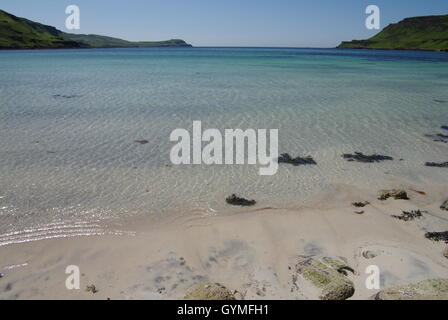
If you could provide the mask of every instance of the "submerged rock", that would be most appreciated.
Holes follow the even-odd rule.
[[[402,211],[402,215],[392,215],[394,218],[405,221],[412,221],[412,220],[421,218],[423,216],[421,211],[419,210],[413,210],[409,212],[406,211]]]
[[[248,199],[238,197],[234,194],[232,194],[232,195],[226,198],[226,202],[231,205],[238,206],[252,206],[256,204],[256,201],[254,200],[246,200]]]
[[[409,198],[406,191],[402,190],[397,190],[393,189],[395,190],[383,190],[379,198],[378,199],[383,201],[389,199],[389,198],[393,198],[396,200],[409,200]]]
[[[448,200],[445,200],[441,206],[440,205],[440,209],[447,211],[448,211]]]
[[[296,272],[313,285],[321,290],[319,297],[322,300],[344,300],[350,298],[355,293],[354,283],[347,278],[347,271],[354,273],[354,270],[341,260],[337,258],[325,257],[318,259],[308,256],[300,256],[297,263],[294,268]]]
[[[304,165],[317,165],[316,161],[310,156],[304,157],[299,157],[293,158],[287,153],[282,153],[278,159],[278,163],[282,163],[291,164],[295,166]]]
[[[353,153],[355,154],[343,154],[342,157],[348,161],[355,161],[359,162],[368,163],[379,162],[387,160],[393,160],[393,158],[389,156],[380,155],[376,154],[370,155],[363,155],[365,154],[358,152]]]
[[[435,167],[446,168],[448,167],[448,162],[440,163],[431,162],[427,162],[426,161],[425,166],[431,167]]]
[[[387,289],[381,291],[375,296],[375,300],[448,300],[448,279],[430,279],[407,285],[397,286]]]
[[[446,243],[448,243],[448,231],[443,231],[445,232],[427,232],[425,235],[426,238],[435,241],[443,241]]]
[[[448,126],[441,126],[441,129],[446,130],[448,130]]]
[[[228,289],[222,285],[218,283],[211,283],[205,282],[203,283],[195,284],[187,290],[187,292],[183,299],[186,300],[222,300],[220,301],[229,300],[236,300],[234,294]]]

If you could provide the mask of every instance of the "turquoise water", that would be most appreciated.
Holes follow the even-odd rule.
[[[423,167],[425,161],[448,161],[448,144],[433,141],[424,134],[441,133],[440,125],[448,125],[448,54],[431,52],[333,50],[327,49],[204,48],[127,49],[0,51],[0,228],[0,243],[11,240],[11,232],[22,238],[27,228],[29,240],[51,231],[53,235],[94,233],[97,220],[138,215],[152,215],[196,211],[217,214],[226,210],[225,197],[233,192],[258,200],[259,206],[295,207],[323,188],[336,184],[346,184],[371,188],[383,188],[393,178],[418,185],[447,185],[448,170]],[[258,166],[170,166],[169,152],[173,144],[169,140],[170,132],[177,128],[191,129],[193,120],[201,120],[203,128],[279,129],[279,151],[297,155],[312,155],[319,166],[299,167],[281,166],[275,177],[258,176]],[[355,152],[389,154],[397,160],[370,165],[344,162],[340,154]],[[134,140],[149,140],[148,144],[139,144]],[[60,232],[53,226],[62,226]]]

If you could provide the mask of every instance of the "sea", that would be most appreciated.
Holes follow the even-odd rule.
[[[224,214],[231,208],[224,199],[232,194],[258,201],[256,207],[297,208],[321,191],[336,185],[347,185],[355,188],[378,189],[390,187],[393,180],[418,186],[447,186],[448,168],[425,167],[426,162],[448,162],[448,131],[441,126],[448,126],[448,53],[413,51],[351,50],[300,48],[198,48],[144,48],[0,51],[0,246],[43,239],[111,233],[102,227],[103,222],[135,217],[157,217],[195,214],[214,215]],[[169,140],[174,129],[192,130],[193,121],[201,121],[202,129],[278,129],[278,152],[302,157],[311,156],[318,165],[295,166],[281,163],[276,175],[260,176],[258,165],[230,165],[206,164],[172,165],[170,152],[175,143]],[[395,159],[378,163],[348,162],[341,155],[354,152],[385,155]]]

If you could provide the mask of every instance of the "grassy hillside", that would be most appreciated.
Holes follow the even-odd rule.
[[[100,47],[104,48],[111,47],[155,47],[178,46],[191,46],[184,41],[179,39],[175,39],[164,41],[133,42],[111,37],[96,35],[74,34],[64,33],[66,37],[74,41],[81,43],[90,47]]]
[[[83,45],[68,38],[66,38],[62,32],[53,27],[45,25],[11,15],[0,9],[0,49],[41,48],[77,48]]]
[[[38,49],[61,48],[99,48],[122,47],[148,47],[161,46],[165,47],[178,46],[191,46],[182,40],[176,39],[165,41],[143,42],[132,42],[120,39],[105,36],[95,35],[82,35],[66,33],[55,28],[12,15],[0,9],[0,49]]]
[[[355,40],[348,42],[342,42],[337,48],[368,49],[398,49],[421,50],[431,50],[448,51],[448,15],[442,15],[440,16],[431,16],[407,18],[395,24],[391,24],[385,28],[379,33],[373,37],[367,40]]]

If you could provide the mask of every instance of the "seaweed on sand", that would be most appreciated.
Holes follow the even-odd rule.
[[[364,154],[360,152],[356,152],[353,154],[343,154],[342,157],[348,161],[355,161],[359,162],[368,163],[379,162],[389,160],[393,160],[393,158],[389,156],[380,155],[378,154],[368,155],[364,155]]]

